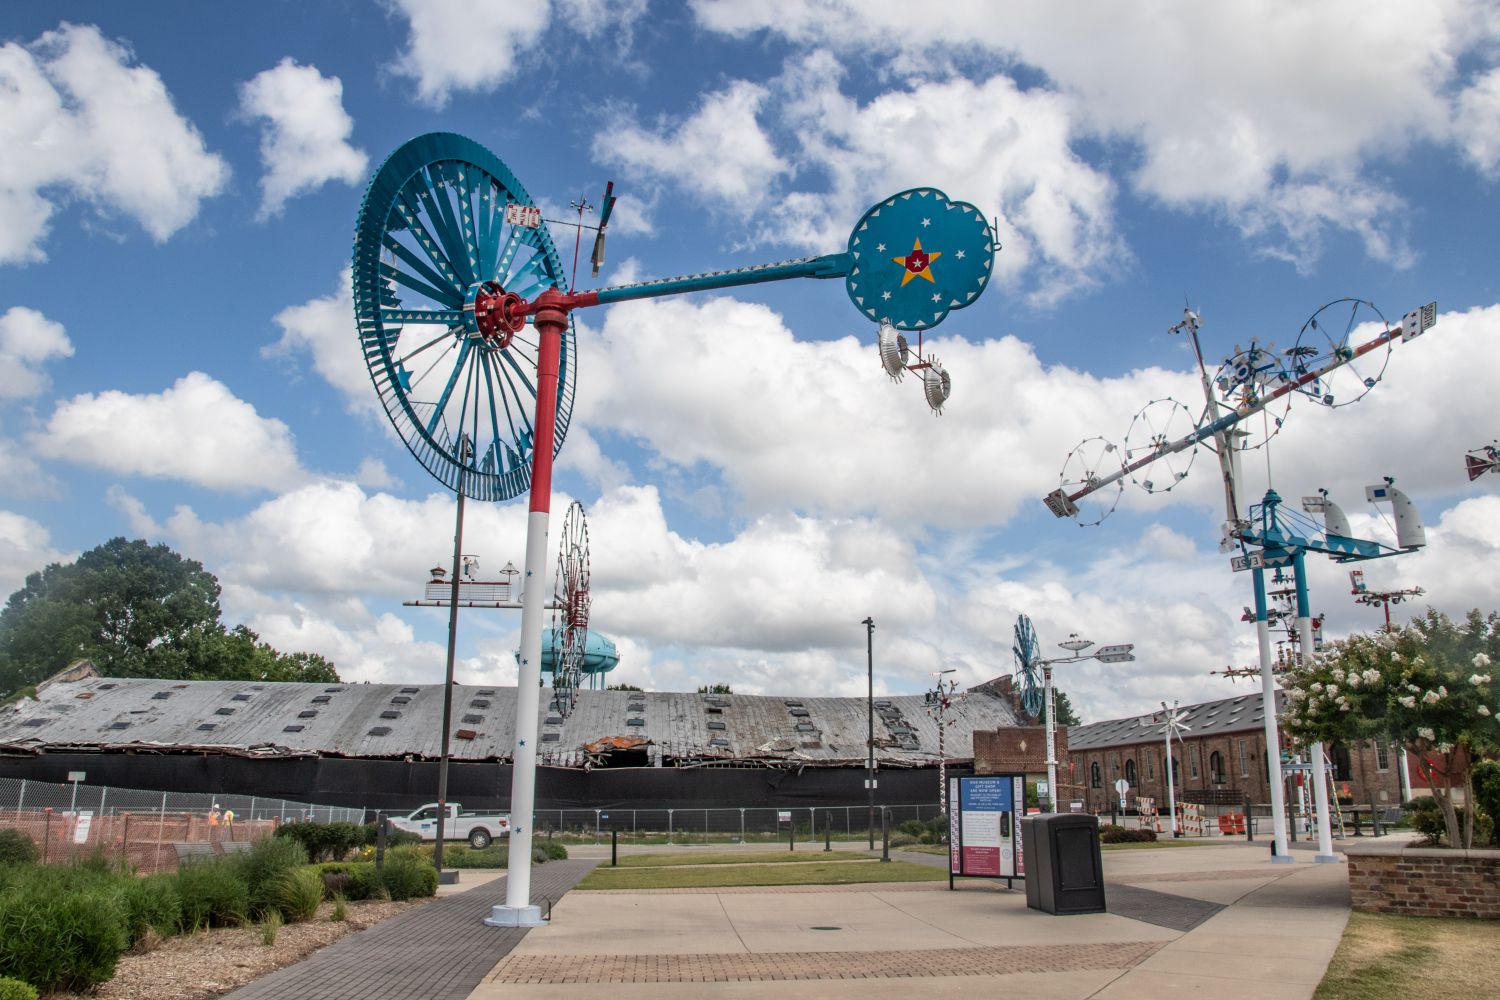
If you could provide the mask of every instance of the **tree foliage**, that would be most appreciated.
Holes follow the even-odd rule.
[[[732,688],[729,684],[723,683],[715,683],[715,684],[699,686],[697,690],[698,694],[733,694]]]
[[[1081,719],[1077,714],[1066,693],[1054,688],[1053,695],[1054,702],[1053,706],[1056,724],[1062,727],[1082,725]]]
[[[277,652],[244,625],[229,630],[220,622],[220,584],[198,561],[186,559],[165,545],[116,537],[66,564],[54,563],[28,576],[23,587],[11,595],[0,615],[0,695],[42,681],[77,659],[90,659],[102,674],[124,677],[337,681],[333,666],[317,654]]]
[[[1500,687],[1494,680],[1491,663],[1500,657],[1500,614],[1482,615],[1477,609],[1457,623],[1435,610],[1399,629],[1370,635],[1358,634],[1332,644],[1329,649],[1283,679],[1289,697],[1284,729],[1298,742],[1355,743],[1370,740],[1401,743],[1410,753],[1441,807],[1450,845],[1471,847],[1474,831],[1473,810],[1466,810],[1461,826],[1454,800],[1455,791],[1462,790],[1462,801],[1473,802],[1472,761],[1500,746]]]

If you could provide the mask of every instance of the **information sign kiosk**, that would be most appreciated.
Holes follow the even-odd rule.
[[[1025,875],[1019,824],[1025,801],[1025,778],[1020,773],[950,778],[948,791],[950,860],[950,890],[956,877],[1005,878],[1007,882]]]

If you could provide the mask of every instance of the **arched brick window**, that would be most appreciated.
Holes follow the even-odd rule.
[[[1137,784],[1137,773],[1135,759],[1127,759],[1124,766],[1124,776],[1126,781],[1133,787]]]
[[[1099,761],[1096,761],[1091,764],[1091,787],[1097,789],[1102,787],[1101,768]]]

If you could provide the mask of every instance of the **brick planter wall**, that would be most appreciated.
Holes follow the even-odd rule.
[[[1357,911],[1387,913],[1412,916],[1453,916],[1500,919],[1500,850],[1455,850],[1378,844],[1346,848],[1352,908]]]

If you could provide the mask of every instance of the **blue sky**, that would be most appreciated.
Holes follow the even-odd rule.
[[[1418,500],[1430,532],[1427,550],[1365,567],[1372,587],[1426,587],[1425,607],[1500,609],[1500,476],[1466,482],[1462,454],[1500,434],[1489,396],[1500,367],[1495,195],[1500,169],[1500,18],[1488,3],[1161,3],[1080,14],[1073,4],[871,3],[350,2],[340,4],[14,4],[0,16],[0,354],[8,373],[0,390],[0,585],[120,534],[166,542],[219,575],[227,620],[248,623],[279,648],[321,651],[351,680],[440,680],[445,615],[400,607],[451,549],[452,499],[407,453],[383,416],[357,348],[347,274],[354,224],[366,182],[387,154],[414,134],[454,130],[495,151],[554,220],[613,179],[619,197],[602,284],[839,251],[866,206],[905,187],[933,185],[997,218],[1003,245],[992,287],[928,338],[954,378],[954,397],[934,418],[913,381],[892,385],[878,367],[873,332],[835,282],[792,282],[580,312],[578,406],[561,454],[554,511],[581,499],[592,527],[594,625],[621,645],[620,679],[667,691],[722,680],[745,692],[863,693],[865,615],[876,618],[877,688],[910,693],[949,665],[969,684],[1009,671],[1014,618],[1029,613],[1047,649],[1075,630],[1101,642],[1136,642],[1137,664],[1070,666],[1060,682],[1090,718],[1236,692],[1209,671],[1253,659],[1253,633],[1237,619],[1249,589],[1215,547],[1224,515],[1208,453],[1170,495],[1127,489],[1113,517],[1085,531],[1042,509],[1074,444],[1097,434],[1121,444],[1136,412],[1156,398],[1203,406],[1183,341],[1165,332],[1192,302],[1212,364],[1255,337],[1289,348],[1314,310],[1346,295],[1372,300],[1389,319],[1436,299],[1439,326],[1392,353],[1384,381],[1359,405],[1329,411],[1303,401],[1269,448],[1247,454],[1244,498],[1257,499],[1269,480],[1289,498],[1327,486],[1364,529],[1386,531],[1361,489],[1388,474]],[[475,611],[462,618],[460,678],[513,682],[517,616]],[[470,506],[466,546],[488,570],[522,558],[525,513],[519,503]],[[1313,598],[1332,636],[1378,623],[1349,599],[1344,567],[1318,565]],[[570,265],[572,232],[553,230]]]

